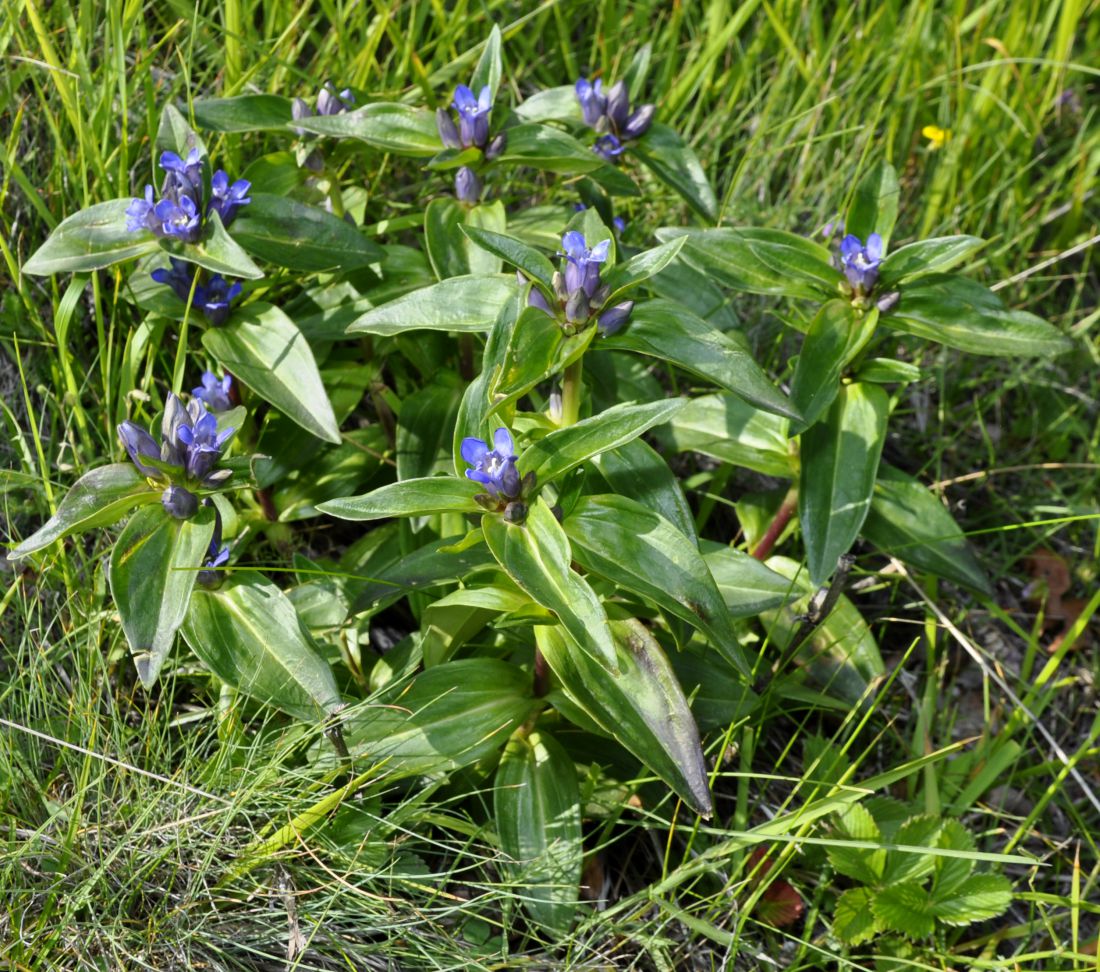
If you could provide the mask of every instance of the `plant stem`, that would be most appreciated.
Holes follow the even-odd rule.
[[[568,365],[564,372],[562,386],[562,412],[559,426],[564,428],[575,424],[579,418],[583,368],[583,357],[578,357],[575,361]]]
[[[763,561],[767,559],[777,541],[789,522],[797,506],[798,495],[796,487],[792,485],[788,491],[767,530],[758,545],[752,552],[753,558]]]

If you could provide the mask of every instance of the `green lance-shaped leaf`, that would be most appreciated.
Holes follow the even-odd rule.
[[[487,336],[482,357],[482,370],[474,380],[470,382],[462,396],[455,424],[452,451],[455,474],[463,477],[467,466],[460,455],[463,438],[472,437],[487,439],[490,434],[488,427],[488,418],[492,408],[489,392],[494,377],[502,366],[514,331],[523,310],[523,288],[513,288],[511,299],[505,300],[494,320]]]
[[[978,283],[954,274],[930,274],[902,287],[898,304],[881,318],[882,323],[892,328],[971,353],[998,356],[1055,356],[1072,349],[1073,342],[1044,320],[1028,312],[1006,308],[998,296]]]
[[[133,199],[127,198],[100,203],[81,210],[62,221],[22,267],[23,273],[42,276],[58,273],[91,271],[154,252],[160,247],[157,239],[146,230],[135,232],[128,230],[126,212]]]
[[[917,241],[899,248],[886,257],[880,267],[878,290],[888,290],[895,285],[930,273],[947,271],[961,262],[984,245],[984,241],[978,237],[963,235],[957,235]]]
[[[630,151],[662,182],[678,194],[698,213],[710,222],[717,218],[718,206],[714,191],[695,153],[672,128],[660,123],[653,123],[642,138],[630,144]]]
[[[735,618],[747,618],[786,604],[800,595],[799,589],[787,578],[775,572],[753,557],[732,547],[710,541],[702,541],[703,558],[731,616]]]
[[[890,466],[881,464],[870,510],[862,529],[864,536],[879,549],[896,556],[904,562],[987,596],[992,596],[992,587],[982,566],[958,525],[940,500],[917,480]]]
[[[792,474],[792,460],[788,444],[788,420],[777,415],[761,411],[733,395],[707,395],[693,399],[669,421],[667,437],[675,451],[694,451],[771,476],[790,478]]]
[[[466,239],[461,230],[464,219],[463,207],[454,199],[449,197],[441,197],[430,201],[425,211],[424,230],[425,248],[434,273],[439,281],[471,275]]]
[[[627,327],[600,344],[606,349],[633,351],[675,364],[692,373],[722,386],[758,408],[790,418],[797,418],[798,412],[789,400],[778,391],[752,357],[745,339],[739,333],[725,334],[673,301],[659,299],[645,302],[635,307]]]
[[[229,133],[238,133],[256,131],[282,130],[292,123],[292,102],[289,98],[268,94],[252,94],[223,98],[200,99],[193,103],[193,110],[196,123],[204,129]]]
[[[748,678],[752,671],[742,652],[725,603],[698,549],[664,518],[628,498],[612,495],[600,495],[581,498],[563,524],[576,560],[587,570],[607,578],[622,588],[647,599],[706,634],[717,648]]]
[[[366,312],[347,327],[348,334],[366,333],[385,336],[418,330],[432,330],[456,332],[477,332],[489,330],[502,309],[517,292],[515,277],[503,274],[493,276],[475,275],[450,278],[428,287],[421,288]]]
[[[205,218],[206,237],[198,243],[187,243],[166,239],[162,241],[163,248],[179,259],[196,264],[214,273],[248,279],[261,279],[264,274],[237,242],[228,234],[217,212],[210,211]]]
[[[506,235],[471,226],[462,226],[462,232],[479,246],[514,266],[531,279],[537,281],[549,290],[555,270],[550,260],[537,250],[514,238]]]
[[[380,102],[366,105],[356,110],[329,116],[313,116],[296,121],[296,126],[311,133],[339,138],[355,138],[380,151],[417,158],[433,156],[443,148],[438,133],[434,112],[395,103]]]
[[[383,257],[384,251],[352,225],[320,208],[304,204],[282,196],[253,191],[250,203],[241,209],[232,223],[232,237],[250,253],[277,266],[303,271],[348,270],[374,263]]]
[[[713,809],[698,732],[685,697],[662,648],[639,621],[611,621],[617,656],[618,672],[610,672],[584,652],[561,626],[537,626],[534,633],[540,650],[566,694],[603,730],[613,737],[654,772],[697,812],[708,816]]]
[[[481,521],[486,543],[495,558],[508,575],[539,604],[553,612],[577,642],[602,665],[613,669],[616,664],[616,651],[605,612],[599,599],[584,578],[571,569],[572,553],[567,536],[541,496],[530,503],[527,519],[523,524],[509,523],[500,516],[487,514]]]
[[[476,97],[480,93],[483,87],[488,86],[494,101],[500,84],[503,69],[501,49],[502,43],[502,36],[499,26],[494,24],[486,41],[482,52],[471,79],[470,86]]]
[[[339,429],[312,352],[305,337],[290,318],[274,305],[256,302],[235,310],[226,325],[208,328],[202,336],[203,347],[224,367],[262,398],[274,405],[295,423],[323,440],[340,443]]]
[[[515,108],[515,113],[526,122],[561,121],[575,121],[579,123],[584,119],[573,85],[563,85],[549,88],[536,92]]]
[[[791,384],[791,401],[800,412],[803,420],[792,422],[790,432],[796,434],[813,425],[828,408],[836,397],[844,370],[872,336],[878,319],[876,308],[863,315],[857,314],[849,301],[831,300],[824,304],[811,322],[802,345]]]
[[[871,384],[851,384],[841,388],[827,416],[801,436],[801,473],[799,493],[799,517],[806,549],[807,563],[811,583],[821,585],[832,573],[840,556],[847,552],[858,536],[870,506],[880,457],[885,438],[889,406],[888,394],[879,386]]]
[[[436,377],[434,382],[404,397],[401,404],[395,442],[397,476],[400,481],[428,476],[451,468],[451,450],[457,414],[464,389],[446,373]]]
[[[615,449],[636,438],[655,426],[666,422],[688,403],[683,399],[668,399],[660,401],[638,404],[630,403],[620,404],[565,428],[553,432],[526,449],[517,462],[520,473],[534,472],[540,485],[551,481],[578,466],[585,461],[607,450]]]
[[[56,512],[46,523],[7,554],[9,560],[14,561],[41,549],[66,536],[113,524],[135,506],[160,501],[160,491],[152,489],[131,463],[118,463],[100,467],[87,473],[76,482],[61,501]]]
[[[140,680],[147,689],[153,685],[175,640],[175,634],[184,620],[200,566],[207,554],[214,527],[214,512],[205,508],[189,520],[177,520],[158,505],[144,507],[130,520],[113,548],[109,571],[110,587]]]
[[[604,276],[603,283],[610,289],[610,294],[605,303],[611,305],[617,302],[630,290],[659,273],[675,260],[686,241],[686,237],[677,237],[656,247],[638,253],[624,263],[614,265]]]
[[[490,232],[502,233],[507,227],[507,215],[503,202],[499,199],[489,202],[484,202],[468,207],[465,213],[465,226]],[[467,238],[464,246],[471,273],[486,275],[499,274],[503,268],[501,258]]]
[[[182,631],[189,646],[212,673],[238,691],[305,721],[321,721],[343,704],[331,670],[302,626],[292,603],[278,587],[256,572],[238,572],[218,591],[195,589]]]
[[[629,497],[664,517],[693,542],[698,543],[693,514],[679,481],[659,452],[641,439],[634,439],[615,449],[602,452],[593,458],[593,462],[612,492]]]
[[[203,141],[191,127],[184,115],[170,102],[165,105],[160,117],[155,143],[157,158],[165,151],[171,151],[185,159],[192,149],[198,149],[201,157],[208,160],[208,151]]]
[[[344,724],[345,740],[351,754],[384,763],[387,778],[450,770],[473,764],[499,750],[516,728],[527,718],[536,702],[530,696],[530,677],[516,666],[497,659],[473,658],[442,663],[388,688],[351,712]]]
[[[507,856],[504,866],[511,886],[516,888],[526,910],[535,922],[561,937],[571,928],[577,906],[583,855],[579,791],[575,764],[559,743],[546,732],[518,733],[511,738],[501,759],[494,782],[494,815],[502,849]]]
[[[593,327],[572,335],[566,335],[556,320],[537,307],[524,307],[509,336],[502,363],[491,379],[488,393],[492,405],[491,412],[495,412],[515,401],[541,382],[561,372],[584,353],[593,342],[597,332]]]
[[[345,520],[363,521],[406,516],[418,516],[444,512],[477,512],[482,509],[472,498],[478,493],[478,484],[452,476],[436,476],[401,481],[384,486],[363,495],[335,499],[319,504],[317,508],[320,512]]]
[[[762,228],[731,228],[692,230],[668,227],[658,231],[658,238],[669,239],[682,235],[688,236],[682,256],[712,275],[720,284],[735,290],[761,294],[809,298],[819,300],[836,296],[843,274],[833,265],[831,253],[818,243],[785,231]]]
[[[493,163],[497,165],[521,164],[547,171],[567,173],[584,173],[601,168],[605,164],[602,159],[574,137],[557,128],[538,124],[522,124],[506,130],[507,141],[503,152]]]
[[[882,238],[885,249],[889,241],[897,216],[900,188],[896,172],[892,165],[883,160],[875,164],[858,183],[845,221],[845,233],[857,235],[864,244],[872,233],[878,233]]]

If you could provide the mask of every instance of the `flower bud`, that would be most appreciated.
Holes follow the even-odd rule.
[[[484,151],[484,156],[487,161],[492,161],[502,154],[507,145],[507,133],[501,132],[492,139]]]
[[[644,135],[650,127],[653,121],[655,113],[655,107],[652,103],[642,106],[630,115],[621,129],[621,136],[627,139],[637,139]]]
[[[444,145],[449,148],[462,149],[462,144],[458,130],[449,112],[439,107],[436,112],[437,130]]]
[[[597,327],[604,336],[609,336],[619,330],[628,320],[634,305],[634,300],[627,300],[603,311],[598,318]]]
[[[467,166],[461,166],[456,174],[455,181],[455,189],[458,200],[465,203],[478,203],[482,190],[482,184],[475,172]]]
[[[139,426],[129,421],[124,421],[117,428],[120,439],[134,465],[145,477],[160,478],[162,474],[157,468],[142,462],[142,458],[161,459],[161,450],[151,435]]]
[[[629,96],[624,82],[620,80],[614,84],[608,92],[606,114],[614,130],[619,131],[625,126],[629,113]]]
[[[577,288],[568,298],[565,308],[565,316],[570,323],[574,323],[586,321],[590,315],[590,309],[588,297],[583,288]]]
[[[183,487],[173,485],[166,488],[162,494],[162,504],[167,512],[174,517],[180,519],[188,519],[195,515],[198,509],[198,500],[195,495]]]
[[[877,300],[876,306],[881,313],[887,313],[895,307],[900,299],[900,293],[897,291],[892,291],[887,293]]]

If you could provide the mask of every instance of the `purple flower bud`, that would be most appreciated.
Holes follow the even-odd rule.
[[[603,311],[598,318],[597,327],[603,336],[610,336],[619,330],[628,320],[634,305],[634,300],[627,300]]]
[[[489,143],[484,152],[484,156],[487,161],[492,161],[501,155],[506,148],[507,140],[507,133],[501,132],[494,137]]]
[[[582,77],[575,82],[575,92],[581,107],[585,123],[590,126],[595,127],[607,112],[608,98],[602,93],[602,82],[598,79],[593,85],[586,78]]]
[[[615,216],[612,221],[612,226],[616,233],[621,234],[626,230],[626,221],[621,217]]]
[[[566,320],[571,323],[578,323],[587,321],[590,315],[590,306],[587,294],[583,289],[579,288],[571,292],[566,302],[565,309]]]
[[[629,96],[624,82],[620,80],[613,85],[608,93],[606,107],[606,114],[614,131],[621,131],[626,123],[630,111]]]
[[[436,112],[437,127],[441,140],[446,147],[454,149],[462,149],[462,144],[458,130],[451,116],[446,110],[439,108]]]
[[[645,104],[628,116],[619,134],[625,139],[637,139],[644,135],[650,127],[653,121],[656,107],[652,104]]]
[[[142,461],[142,459],[152,459],[159,460],[161,456],[161,450],[151,435],[137,424],[130,421],[123,421],[117,428],[119,437],[135,467],[146,477],[157,479],[163,478],[163,474],[157,468]]]
[[[201,385],[195,387],[192,391],[193,397],[200,399],[209,410],[215,413],[229,410],[232,406],[231,396],[232,378],[227,372],[220,380],[213,372],[204,371],[201,378]]]
[[[455,189],[458,200],[465,203],[478,203],[482,190],[482,184],[478,177],[470,167],[463,166],[458,169],[455,179]]]
[[[154,281],[169,286],[180,300],[185,301],[190,299],[195,270],[195,266],[175,257],[169,257],[170,269],[158,268],[151,272],[151,276]]]
[[[351,109],[356,102],[350,89],[344,89],[338,93],[331,81],[325,83],[318,95],[316,105],[318,115],[325,116],[335,115]]]
[[[190,519],[198,510],[199,502],[195,495],[183,487],[171,484],[162,494],[161,500],[164,508],[169,514],[178,519]]]
[[[214,528],[203,565],[203,569],[199,571],[196,580],[201,585],[205,587],[214,587],[220,583],[224,575],[223,567],[228,563],[230,550],[228,546],[222,544],[222,520],[216,504],[208,497],[202,501],[203,507],[212,508],[214,512]]]
[[[549,303],[541,291],[536,285],[532,285],[529,291],[527,301],[528,306],[535,307],[553,316],[553,311]],[[526,283],[526,279],[517,273],[521,280],[521,283]]]
[[[292,119],[296,121],[311,117],[313,113],[305,99],[298,97],[294,97],[292,104]]]
[[[195,200],[201,200],[203,193],[202,158],[197,148],[192,148],[185,160],[173,152],[165,151],[160,158],[160,166],[166,173],[162,194],[173,198],[184,194]]]
[[[896,291],[890,291],[876,301],[876,306],[881,313],[887,313],[896,306],[900,299],[900,292]]]

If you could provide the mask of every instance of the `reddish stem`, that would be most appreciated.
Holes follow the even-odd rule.
[[[763,561],[767,559],[778,539],[788,524],[797,506],[797,490],[792,487],[788,492],[764,535],[758,545],[752,552],[753,558]]]

